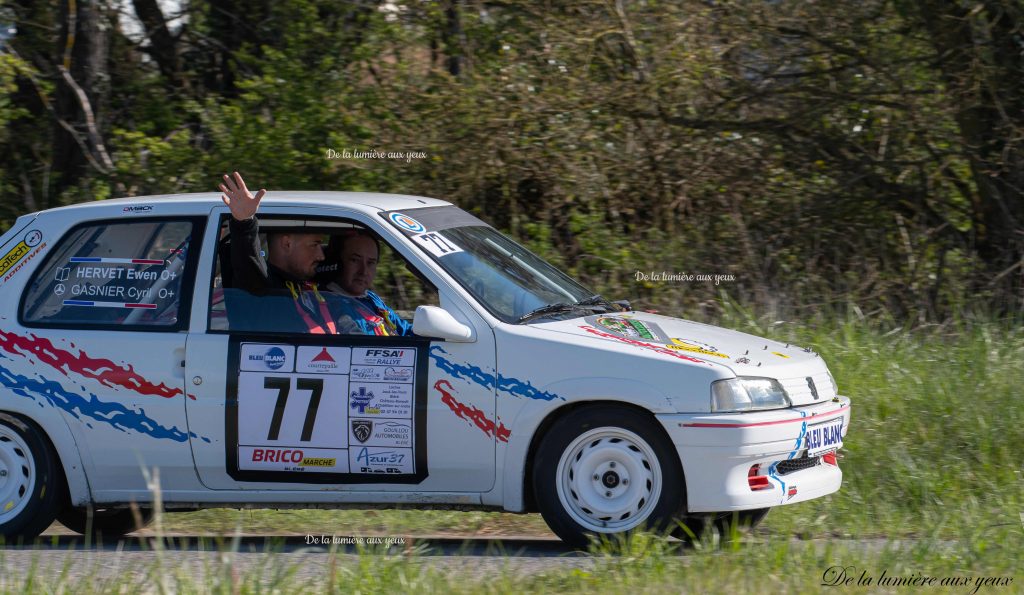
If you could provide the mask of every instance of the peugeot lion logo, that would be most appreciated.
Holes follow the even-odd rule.
[[[351,424],[353,433],[357,440],[361,443],[365,443],[369,438],[372,432],[373,421],[369,420],[352,420]]]

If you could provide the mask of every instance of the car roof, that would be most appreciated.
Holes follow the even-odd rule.
[[[450,202],[432,198],[399,194],[363,192],[305,191],[269,190],[261,201],[261,207],[294,206],[317,207],[351,207],[368,212],[387,211],[436,206],[452,206]],[[220,192],[207,192],[203,193],[169,194],[100,200],[92,202],[80,203],[48,210],[48,212],[78,209],[117,207],[121,208],[166,205],[172,204],[179,207],[193,204],[196,213],[207,213],[211,207],[223,205]]]

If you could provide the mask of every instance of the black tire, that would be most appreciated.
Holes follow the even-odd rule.
[[[714,521],[714,527],[724,542],[731,539],[735,536],[739,536],[750,532],[766,517],[771,508],[756,509],[719,513]]]
[[[152,507],[139,507],[138,512],[140,519],[136,519],[135,511],[130,508],[93,509],[92,507],[67,507],[57,515],[57,520],[69,529],[83,535],[89,533],[91,537],[96,539],[107,538],[118,538],[143,528],[151,523],[154,516]]]
[[[676,519],[671,531],[671,535],[688,544],[693,544],[702,540],[705,532],[710,524],[708,516],[697,515],[681,517]]]
[[[671,534],[683,541],[691,544],[712,539],[714,535],[718,536],[720,544],[727,543],[752,531],[768,514],[771,508],[764,508],[743,511],[700,513],[679,522]],[[685,523],[686,529],[682,528]]]
[[[547,524],[563,541],[574,547],[585,547],[592,537],[621,535],[641,528],[667,533],[686,512],[685,484],[678,455],[664,431],[650,415],[633,409],[615,405],[595,405],[573,411],[556,421],[542,438],[536,450],[532,478],[536,503]],[[558,466],[566,454],[565,467],[560,478]],[[606,512],[600,513],[592,503],[604,506]],[[638,478],[630,484],[629,477]]]
[[[31,541],[51,525],[63,500],[65,478],[57,456],[48,439],[38,427],[18,416],[0,412],[0,497],[5,502],[0,502],[0,539],[9,544]]]

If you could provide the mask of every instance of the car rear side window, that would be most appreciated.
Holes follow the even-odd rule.
[[[187,311],[194,278],[194,259],[191,254],[198,251],[193,234],[202,229],[194,220],[154,219],[142,221],[97,222],[78,226],[68,232],[43,266],[37,271],[27,288],[21,304],[21,319],[26,325],[125,329],[182,330],[187,324]]]

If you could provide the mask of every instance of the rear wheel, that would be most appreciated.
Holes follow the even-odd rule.
[[[649,415],[620,406],[599,405],[574,411],[555,422],[539,444],[532,478],[538,507],[551,529],[568,544],[578,547],[585,546],[591,536],[623,534],[641,528],[664,532],[685,509],[685,485],[677,455],[670,441]]]
[[[135,510],[129,508],[97,509],[90,507],[68,507],[58,514],[57,518],[65,527],[82,535],[90,534],[93,538],[117,538],[145,527],[153,520],[153,508],[144,507],[138,508],[138,519]]]
[[[713,535],[717,535],[721,543],[729,542],[734,538],[742,536],[748,533],[766,517],[770,508],[727,512],[700,513],[679,521],[673,530],[672,535],[686,542],[694,543],[713,536],[704,533],[713,531]]]
[[[47,439],[37,427],[15,416],[0,413],[0,535],[7,543],[32,540],[45,530],[54,520],[61,498],[63,478],[58,459]]]
[[[770,510],[770,508],[757,509],[720,513],[714,521],[714,525],[720,536],[725,540],[729,539],[735,535],[739,535],[750,532],[754,528],[765,518]]]

